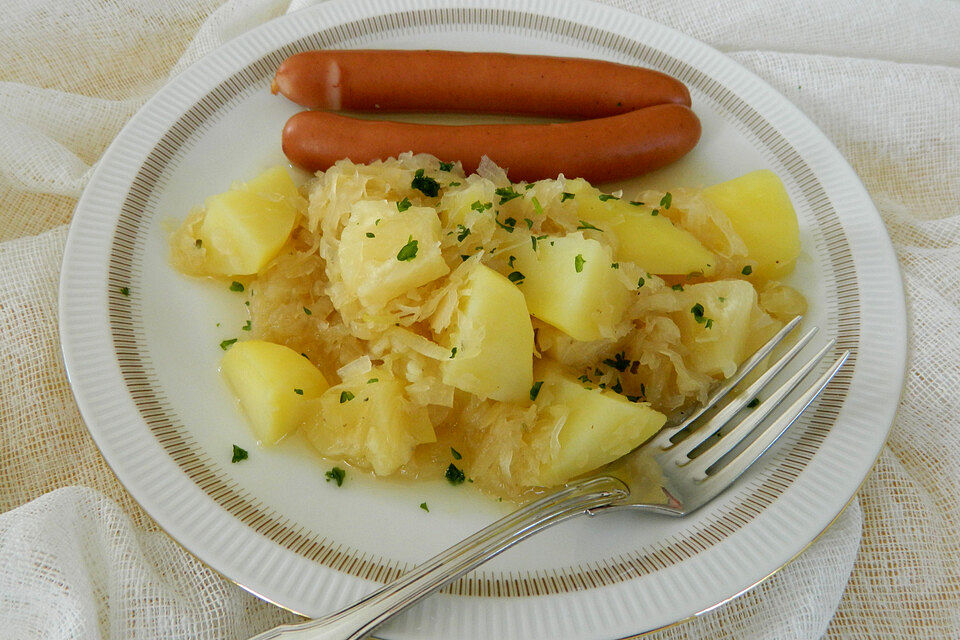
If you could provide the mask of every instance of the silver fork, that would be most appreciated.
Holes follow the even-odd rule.
[[[467,573],[523,539],[571,517],[583,514],[597,515],[615,510],[630,509],[678,517],[688,515],[721,493],[745,472],[787,429],[828,384],[850,355],[846,351],[751,441],[747,437],[758,431],[757,427],[789,396],[835,345],[832,339],[731,429],[730,423],[813,338],[818,329],[812,328],[751,384],[696,428],[695,423],[714,407],[773,351],[802,320],[798,316],[738,368],[736,374],[717,388],[703,405],[677,423],[663,429],[655,437],[617,463],[528,504],[460,542],[339,612],[297,624],[280,626],[256,636],[250,640],[360,640],[391,617],[447,583]],[[651,455],[663,474],[660,483],[661,502],[642,501],[637,471]]]

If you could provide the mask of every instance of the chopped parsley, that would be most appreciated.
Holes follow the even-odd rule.
[[[592,382],[586,374],[579,376],[577,379],[583,383],[587,383]]]
[[[399,212],[403,212],[410,208],[412,205],[408,197],[404,197],[402,200],[397,202],[396,205]]]
[[[457,239],[459,242],[463,242],[467,236],[471,233],[471,230],[463,225],[458,224],[457,226],[458,230]]]
[[[672,194],[667,191],[660,201],[660,206],[665,209],[669,209],[672,203]]]
[[[243,292],[245,288],[243,284],[237,281],[233,281],[229,287],[230,291],[237,292]]]
[[[346,472],[345,470],[339,467],[335,467],[325,473],[326,481],[331,483],[331,481],[335,482],[338,487],[342,486],[345,478]]]
[[[524,218],[524,221],[529,229],[532,229],[533,224],[533,220],[529,218]]]
[[[561,192],[560,202],[564,202],[568,199],[572,199],[576,197],[574,193],[566,192]]]
[[[304,393],[303,389],[299,388],[294,388],[293,390],[297,395],[301,395],[301,397]]]
[[[198,248],[202,248],[203,244],[203,243],[202,239],[199,239],[199,238],[195,240],[195,247]]]
[[[709,318],[706,320],[705,327],[707,329],[712,329],[713,324],[714,320]]]
[[[645,204],[644,202],[638,201],[629,201],[629,204],[635,206],[644,206]]]
[[[238,341],[237,337],[236,338],[224,340],[220,342],[220,348],[225,351],[231,346]]]
[[[340,393],[339,404],[343,404],[355,398],[354,394],[347,390],[345,390]]]
[[[654,209],[651,210],[651,216],[655,216],[659,215],[659,209],[654,208]]]
[[[579,225],[576,230],[595,230],[599,232],[603,232],[603,230],[583,220],[579,220]]]
[[[543,235],[539,236],[530,236],[533,250],[536,251],[537,249],[537,245],[538,241],[544,239],[548,237],[547,235]]]
[[[462,262],[464,262],[471,257],[469,256],[471,255],[462,254],[460,256]]]
[[[751,409],[755,408],[760,405],[761,400],[757,397],[756,397],[750,401],[746,406],[746,407]]]
[[[454,187],[459,186],[462,184],[460,182],[456,181],[448,183],[448,187]]]
[[[399,251],[396,257],[398,261],[408,261],[412,260],[416,257],[418,250],[418,240],[413,240],[412,235],[409,237],[408,241]]]
[[[365,234],[367,238],[375,238],[375,234],[371,232],[366,232],[366,234]]]
[[[638,281],[638,289],[643,287],[645,284],[645,279],[642,277],[640,277]]]
[[[683,285],[678,283],[672,286],[671,289],[675,291],[682,291],[684,290]]]
[[[624,372],[631,365],[631,360],[627,359],[624,352],[620,352],[615,355],[613,359],[606,359],[602,361],[602,363],[615,369],[620,372]]]
[[[251,331],[252,326],[252,322],[248,319],[243,327],[241,327],[241,330],[247,331]]]
[[[232,454],[231,463],[236,463],[249,458],[248,451],[234,444],[232,447]]]
[[[578,254],[574,260],[574,264],[576,272],[578,273],[582,272],[584,265],[586,261],[583,257],[582,254]]]
[[[372,378],[367,381],[367,384],[375,383],[379,381],[379,379],[377,378]]]
[[[439,170],[447,172],[451,171],[453,168],[455,163],[451,162],[448,163],[440,161],[439,164]]]
[[[418,169],[415,173],[414,178],[411,183],[411,188],[419,190],[425,195],[431,197],[435,197],[439,194],[440,185],[438,181],[431,177],[425,175],[424,169]]]
[[[500,196],[500,200],[499,204],[503,204],[507,202],[516,198],[521,197],[522,194],[516,192],[512,185],[508,187],[503,187],[495,189],[495,194]]]
[[[613,199],[620,199],[615,196],[611,194],[600,194],[598,197],[600,201],[606,202],[607,201]]]
[[[124,296],[125,296],[129,297],[130,293],[130,291],[128,287],[120,287],[119,292]]]
[[[535,381],[532,386],[529,393],[531,401],[535,401],[538,396],[544,381]]]
[[[511,255],[508,260],[508,266],[512,268],[516,259],[516,257]]]
[[[303,307],[303,310],[306,315],[312,315],[312,311],[307,307]]]
[[[611,388],[609,389],[619,394],[622,394],[623,390],[620,379],[618,378],[615,384],[609,387]]]
[[[471,209],[482,213],[484,211],[489,209],[493,206],[492,202],[483,203],[478,200],[473,202],[470,207]]]
[[[456,485],[462,484],[466,478],[465,473],[460,469],[451,463],[446,470],[444,476],[451,484]]]
[[[455,461],[456,460],[461,460],[462,458],[462,454],[460,454],[457,450],[452,447],[449,449],[451,450],[451,454]]]
[[[747,265],[742,269],[741,273],[744,275],[751,275],[752,273],[752,267],[751,265]]]
[[[508,280],[514,283],[519,283],[525,279],[524,274],[518,271],[513,271],[507,275]]]
[[[704,315],[705,310],[702,304],[697,303],[690,309],[697,323],[701,323],[705,322]]]
[[[524,189],[527,190],[533,189],[535,185],[532,183],[524,185]]]
[[[619,269],[619,263],[615,262],[613,263],[611,263],[611,268],[614,269]]]
[[[422,502],[419,506],[421,509],[429,513],[429,508],[426,502]]]
[[[502,224],[499,219],[495,218],[495,221],[497,225],[505,230],[510,233],[514,232],[514,228],[517,221],[513,218],[506,218]]]
[[[539,215],[543,215],[544,213],[543,208],[538,200],[535,196],[531,198],[531,202],[534,208],[535,212]]]
[[[449,357],[450,359],[454,359],[456,356],[458,349],[458,347],[453,347],[451,350],[451,354]]]

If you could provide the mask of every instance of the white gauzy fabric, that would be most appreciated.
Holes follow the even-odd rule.
[[[0,38],[0,247],[0,627],[2,638],[113,640],[132,638],[243,638],[291,618],[221,578],[167,538],[119,485],[94,447],[76,408],[59,358],[56,294],[67,221],[99,155],[127,119],[164,81],[225,41],[285,11],[314,3],[310,0],[182,0],[105,3],[94,0],[16,0],[5,4],[5,29]],[[946,1],[762,0],[609,0],[615,5],[673,27],[719,48],[778,88],[817,123],[852,163],[876,201],[897,250],[905,282],[911,327],[908,375],[895,425],[880,460],[855,500],[830,530],[798,559],[749,593],[699,618],[653,634],[658,639],[960,638],[960,291],[960,44],[960,4]]]

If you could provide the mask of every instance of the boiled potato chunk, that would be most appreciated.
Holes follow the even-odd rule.
[[[746,245],[754,276],[761,279],[777,279],[788,275],[793,269],[800,250],[799,232],[797,216],[782,181],[776,174],[768,170],[759,170],[725,182],[708,187],[701,194],[720,209],[730,220],[734,228]]]
[[[213,275],[248,275],[257,273],[278,254],[291,235],[298,212],[303,205],[303,200],[285,169],[277,166],[246,184],[208,198],[198,234],[205,252],[204,270]]]
[[[612,335],[614,327],[620,323],[631,298],[629,291],[620,278],[618,269],[612,268],[613,259],[609,248],[595,240],[585,238],[581,232],[540,241],[536,250],[528,246],[518,248],[515,266],[523,278],[519,285],[531,314],[537,318],[563,331],[575,339],[585,341],[595,340]]]
[[[305,426],[305,433],[312,444],[323,455],[344,458],[356,465],[373,469],[377,475],[389,475],[410,460],[417,444],[437,441],[425,408],[414,405],[406,398],[403,384],[387,370],[375,367],[367,373],[329,388],[317,401],[317,410],[312,418]]]
[[[274,444],[300,426],[311,411],[310,401],[320,396],[329,386],[321,372],[305,358],[286,346],[258,340],[251,340],[233,344],[222,359],[220,371],[238,399],[259,441],[265,444]]]
[[[537,398],[537,404],[546,408],[537,427],[537,437],[556,438],[558,446],[552,447],[549,459],[543,460],[535,483],[542,486],[555,485],[609,463],[632,451],[660,430],[666,421],[666,416],[650,407],[649,403],[635,403],[612,391],[586,387],[557,365],[545,361],[544,366],[538,367],[537,376],[544,381]],[[555,434],[557,424],[562,421],[559,432]]]
[[[532,383],[533,329],[523,293],[504,276],[479,263],[473,269],[461,291],[459,317],[452,345],[457,349],[453,357],[443,363],[443,382],[481,397],[504,401],[517,401],[528,396]]]
[[[394,202],[380,200],[356,202],[342,234],[338,258],[345,288],[358,298],[365,307],[380,307],[390,300],[447,274],[449,269],[441,254],[440,247],[441,224],[433,208],[412,206],[401,213]]]
[[[684,308],[672,315],[681,332],[681,340],[690,350],[690,366],[696,370],[711,376],[730,377],[736,370],[740,363],[750,355],[750,346],[754,344],[751,328],[755,313],[761,313],[757,307],[757,293],[749,282],[741,280],[721,280],[690,285],[686,285],[683,292]]]
[[[604,201],[598,197],[602,194],[583,180],[569,181],[567,186],[576,193],[576,202],[580,219],[615,235],[619,245],[616,255],[617,260],[633,262],[650,273],[660,275],[684,275],[692,273],[712,274],[715,269],[716,258],[697,238],[687,231],[677,227],[664,215],[652,215],[652,207],[633,205],[627,201],[611,198]]]

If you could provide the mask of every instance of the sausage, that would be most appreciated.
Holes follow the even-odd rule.
[[[624,179],[657,169],[679,159],[694,147],[700,136],[700,122],[694,113],[684,105],[664,104],[609,117],[565,123],[538,124],[464,125],[459,126],[418,124],[361,119],[320,111],[305,111],[292,116],[285,125],[282,137],[283,151],[291,162],[309,171],[325,170],[343,157],[360,164],[398,156],[401,152],[429,153],[445,161],[460,161],[468,174],[474,172],[484,154],[509,171],[510,179],[531,181],[555,177],[562,172],[566,177],[582,177],[593,183]]]
[[[577,119],[607,117],[659,104],[691,104],[689,91],[681,82],[665,74],[649,69],[590,59],[474,52],[382,50],[305,51],[289,57],[279,66],[271,88],[302,106],[327,110],[498,113]]]

